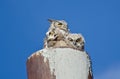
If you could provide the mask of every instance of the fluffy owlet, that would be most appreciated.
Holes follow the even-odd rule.
[[[46,33],[46,37],[44,41],[44,47],[47,48],[54,46],[55,42],[56,43],[58,36],[58,35],[55,29],[52,29],[50,30]]]
[[[58,29],[53,29],[49,30],[46,34],[46,37],[44,42],[44,46],[45,48],[54,47],[58,47],[67,46],[64,40],[66,36],[67,35],[63,35]]]
[[[66,37],[66,41],[69,47],[75,48],[80,50],[83,51],[84,49],[84,45],[85,41],[82,35],[81,34],[71,33],[67,35],[69,36]]]
[[[47,41],[48,40],[56,40],[58,38],[58,34],[56,30],[54,29],[50,29],[46,34]]]

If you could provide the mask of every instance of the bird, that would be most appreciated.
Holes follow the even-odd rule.
[[[67,27],[67,22],[66,22],[63,20],[58,20],[48,19],[48,20],[51,24],[50,25],[50,29],[49,27],[47,34],[46,32],[46,37],[44,41],[44,46],[45,48],[54,47],[59,47],[57,46],[61,44],[58,44],[58,42],[63,42],[63,41],[65,38],[69,33],[68,26]],[[62,46],[63,45],[61,45],[61,46]]]
[[[66,38],[65,41],[67,42],[68,46],[73,48],[78,49],[82,51],[84,50],[84,46],[85,42],[84,37],[83,38],[82,34],[73,33],[69,33]]]
[[[58,35],[57,31],[54,29],[50,29],[46,34],[46,35],[47,40],[51,41],[49,40],[53,40],[57,39]]]
[[[49,30],[46,34],[46,38],[44,40],[44,48],[58,47],[62,47],[67,46],[67,45],[64,40],[67,35],[66,33],[66,35],[61,33],[58,29],[53,29]]]
[[[53,29],[49,30],[46,34],[46,36],[44,40],[44,48],[48,48],[54,46],[55,42],[56,43],[58,36],[58,34],[57,34],[55,29]]]
[[[50,30],[51,29],[58,28],[60,30],[67,32],[69,31],[67,22],[63,20],[57,20],[49,19],[47,20],[51,23],[49,29]]]

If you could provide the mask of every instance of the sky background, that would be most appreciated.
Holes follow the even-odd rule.
[[[67,21],[70,31],[76,33],[82,33],[86,41],[85,48],[91,57],[92,61],[94,78],[97,79],[120,79],[120,1],[118,0],[0,0],[0,55],[0,79],[27,79],[26,67],[26,63],[27,57],[31,55],[32,53],[37,51],[43,48],[43,40],[47,31],[49,27],[49,22],[46,20],[49,18]]]

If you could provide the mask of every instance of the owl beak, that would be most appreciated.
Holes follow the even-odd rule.
[[[47,20],[50,22],[52,22],[56,20],[50,19]]]
[[[48,38],[48,41],[52,41],[53,40],[52,36],[51,38]]]
[[[73,41],[73,44],[76,45],[76,43],[77,42]]]

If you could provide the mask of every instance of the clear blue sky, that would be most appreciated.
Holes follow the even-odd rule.
[[[120,1],[118,0],[72,0],[20,0],[1,0],[0,3],[0,55],[0,79],[27,79],[26,68],[26,63],[27,57],[38,50],[42,49],[43,45],[43,38],[44,38],[49,26],[49,22],[47,20],[48,18],[59,19],[63,19],[67,21],[69,25],[69,29],[73,32],[82,33],[85,38],[86,42],[85,49],[87,50],[91,57],[93,65],[93,72],[95,79],[120,79],[120,26]]]

